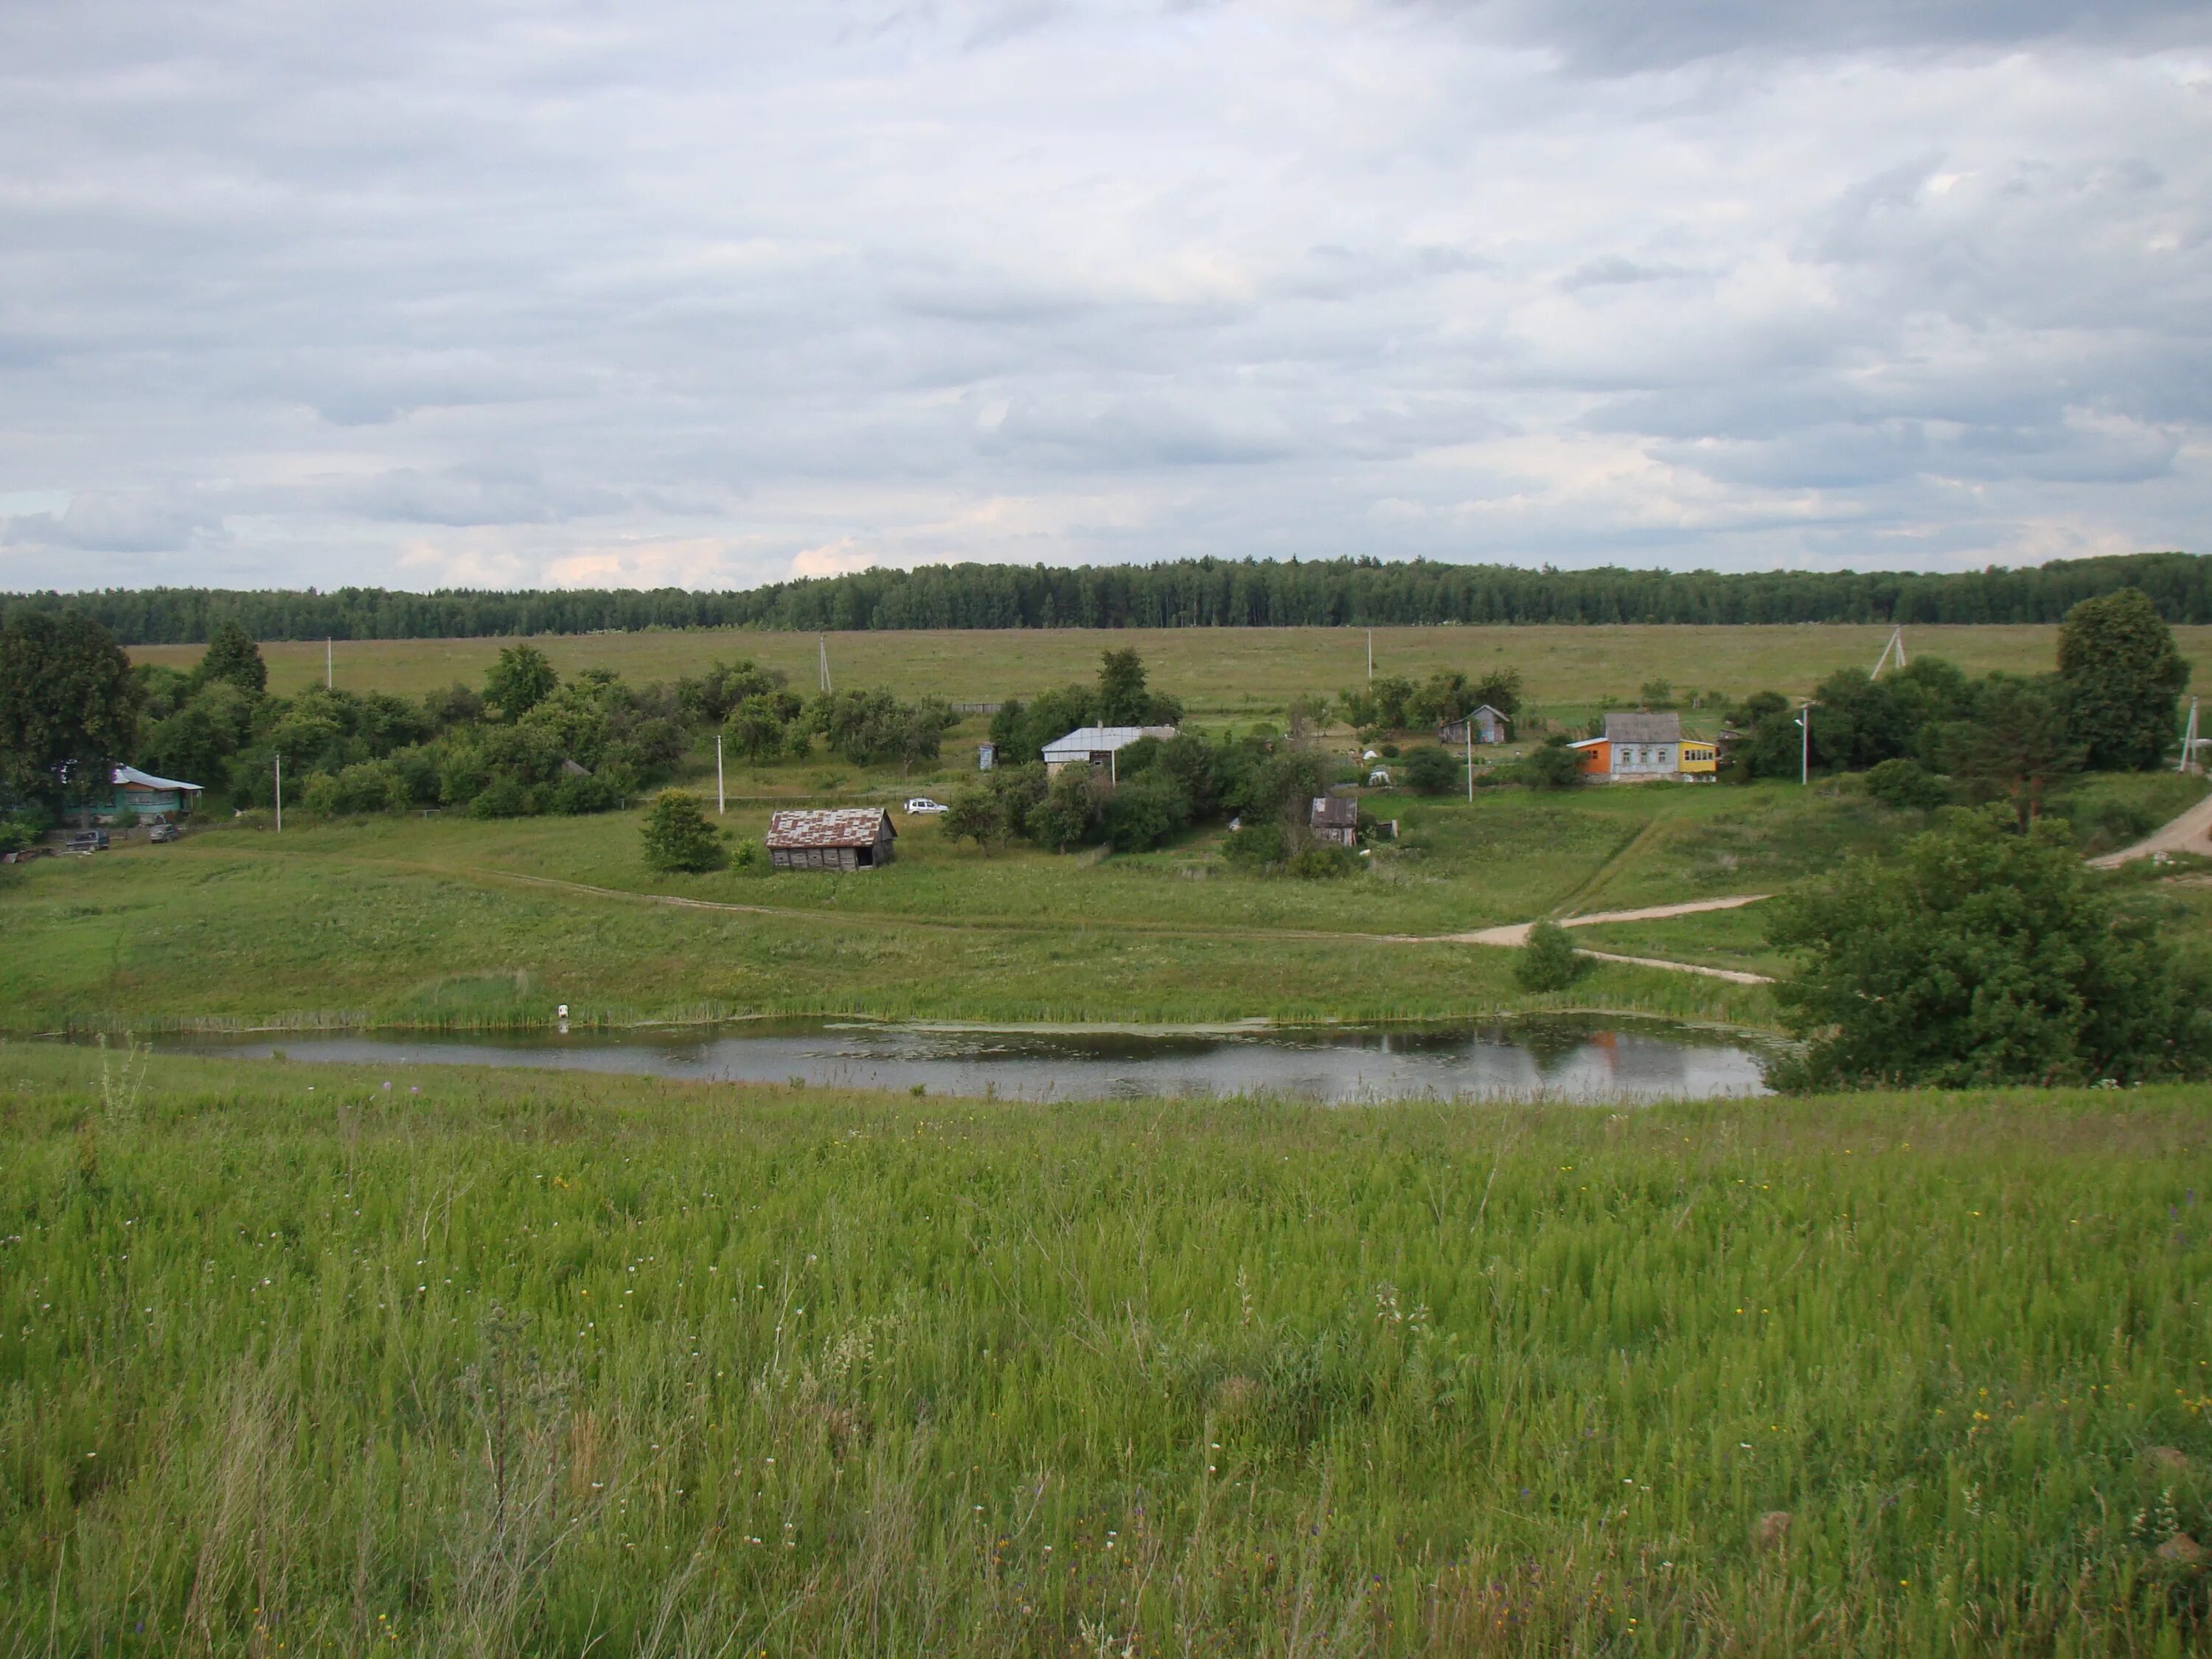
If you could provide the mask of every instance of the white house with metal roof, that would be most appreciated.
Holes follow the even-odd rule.
[[[1096,768],[1111,766],[1115,753],[1147,736],[1164,741],[1178,736],[1178,728],[1171,725],[1131,726],[1084,726],[1042,747],[1042,756],[1048,775],[1056,775],[1066,767],[1079,763]]]

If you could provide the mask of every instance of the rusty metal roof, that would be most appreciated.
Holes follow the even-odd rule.
[[[885,809],[850,808],[783,811],[774,813],[765,842],[769,848],[836,848],[872,846],[884,828],[895,837],[896,830]]]

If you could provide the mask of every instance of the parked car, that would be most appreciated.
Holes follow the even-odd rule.
[[[944,813],[949,810],[945,805],[928,798],[918,797],[908,799],[905,804],[905,811],[910,815],[916,815]]]
[[[149,841],[157,843],[174,842],[181,839],[181,827],[173,823],[164,821],[155,823],[149,830]]]
[[[107,830],[87,830],[72,834],[65,843],[65,851],[71,854],[88,854],[109,849],[110,837]]]

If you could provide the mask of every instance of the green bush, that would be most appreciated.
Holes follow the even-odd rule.
[[[1223,859],[1233,866],[1253,871],[1281,862],[1285,856],[1285,837],[1281,824],[1270,820],[1243,824],[1229,832],[1223,841],[1221,849]]]
[[[1544,920],[1533,925],[1516,963],[1515,977],[1521,988],[1530,993],[1550,993],[1565,989],[1580,976],[1587,961],[1573,945],[1565,929],[1556,923]]]
[[[1462,785],[1463,771],[1462,758],[1440,747],[1425,746],[1413,750],[1405,761],[1402,773],[1408,786],[1417,793],[1425,796],[1438,796],[1455,790]]]
[[[1309,880],[1337,878],[1350,875],[1358,867],[1358,859],[1353,850],[1333,844],[1316,843],[1303,848],[1290,858],[1286,866],[1287,873],[1297,878]]]
[[[1526,755],[1515,769],[1521,779],[1534,787],[1544,788],[1565,788],[1577,784],[1582,777],[1580,752],[1569,746],[1562,733]]]
[[[1775,988],[1786,1024],[1809,1041],[1805,1054],[1771,1074],[1782,1087],[2042,1085],[2199,1078],[2212,1073],[2212,1017],[2203,978],[2157,934],[2150,917],[2123,908],[2081,860],[2064,826],[2047,820],[2028,834],[2010,833],[1992,814],[1961,811],[1911,842],[1899,864],[1856,859],[1825,884],[1775,900],[1771,939],[1802,958],[1800,971]]]
[[[729,854],[720,832],[708,817],[699,799],[679,790],[669,789],[657,795],[648,810],[642,832],[645,861],[655,871],[702,872],[724,867]]]
[[[1948,803],[1951,794],[1946,783],[1912,759],[1900,757],[1882,761],[1864,775],[1868,794],[1888,805],[1902,810],[1931,810]]]

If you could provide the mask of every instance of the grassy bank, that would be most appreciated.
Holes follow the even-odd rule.
[[[50,860],[0,872],[0,1031],[188,1028],[200,1024],[492,1026],[544,1024],[564,1001],[580,1021],[618,1024],[783,1013],[994,1020],[1199,1022],[1244,1018],[1451,1019],[1558,1004],[1517,992],[1510,951],[1417,940],[1531,919],[1786,889],[1856,854],[1892,850],[1925,821],[1834,785],[1480,791],[1474,803],[1378,795],[1367,805],[1403,828],[1345,879],[1304,882],[1236,872],[1218,857],[1218,830],[1198,830],[1159,852],[1093,862],[1018,847],[989,854],[946,838],[939,820],[901,817],[898,861],[860,877],[732,869],[698,876],[653,872],[643,862],[637,813],[484,822],[461,817],[291,818],[285,832],[218,823],[171,846],[131,845],[93,860]],[[1589,948],[1774,973],[1784,964],[1765,947],[1757,907],[1578,932]],[[1652,970],[1607,966],[1573,988],[1574,1006],[1758,1025],[1773,1019],[1765,990]],[[2197,786],[2149,775],[2096,780],[2090,791],[2160,811]],[[745,805],[724,820],[734,840],[758,839],[768,809]]]
[[[161,1060],[136,1082],[93,1053],[0,1046],[9,1151],[0,1164],[0,1652],[760,1653],[2182,1652],[2205,1639],[2203,1577],[2157,1548],[2208,1528],[2207,1101],[2202,1091],[1887,1097],[1651,1109],[1297,1109],[1258,1103],[1036,1109],[577,1077]]]
[[[1356,686],[1366,678],[1367,630],[1351,629],[1008,630],[831,634],[826,637],[837,685],[885,685],[902,696],[938,695],[956,701],[989,701],[1092,679],[1103,650],[1135,648],[1145,656],[1154,685],[1185,697],[1194,715],[1279,714],[1291,697]],[[1763,687],[1802,693],[1838,666],[1872,667],[1888,636],[1887,627],[1842,625],[1378,628],[1374,632],[1377,672],[1419,678],[1440,667],[1483,671],[1504,662],[1521,669],[1532,699],[1547,710],[1584,709],[1607,696],[1632,702],[1647,680],[1741,696]],[[743,656],[785,671],[803,689],[817,684],[816,635],[704,629],[699,631],[537,637],[533,641],[562,673],[604,665],[640,682],[699,673],[716,660]],[[335,683],[355,690],[416,694],[460,681],[477,684],[506,640],[341,641],[335,647]],[[1972,674],[2050,666],[2056,647],[2055,625],[1910,629],[1911,651],[1950,658]],[[272,691],[293,692],[325,677],[324,644],[315,641],[264,645]],[[2200,684],[2212,675],[2212,627],[2178,627],[2173,632]],[[188,668],[199,659],[199,647],[135,647],[132,659]]]
[[[22,1033],[76,1029],[172,1030],[225,1025],[543,1026],[563,1002],[579,1023],[696,1020],[764,1013],[829,1013],[969,1019],[1188,1022],[1252,1018],[1395,1019],[1475,1018],[1516,1007],[1589,1006],[1756,1025],[1770,1018],[1762,991],[1649,970],[1607,968],[1561,997],[1523,997],[1514,986],[1510,951],[1271,929],[1261,916],[1210,929],[1164,915],[1109,926],[981,905],[984,879],[968,889],[981,914],[970,917],[951,904],[896,913],[901,882],[928,872],[906,864],[820,892],[816,908],[764,913],[675,907],[633,892],[596,894],[538,885],[550,865],[471,860],[453,866],[346,853],[347,832],[286,832],[283,852],[268,835],[209,836],[194,845],[33,865],[1,900],[11,947],[0,956],[0,1028]],[[765,878],[745,884],[745,900],[771,905],[800,896]],[[659,878],[661,891],[720,895],[714,878]],[[1155,872],[1163,907],[1204,885]],[[602,818],[586,827],[634,842],[633,827]],[[1122,876],[1057,862],[1109,888]]]

